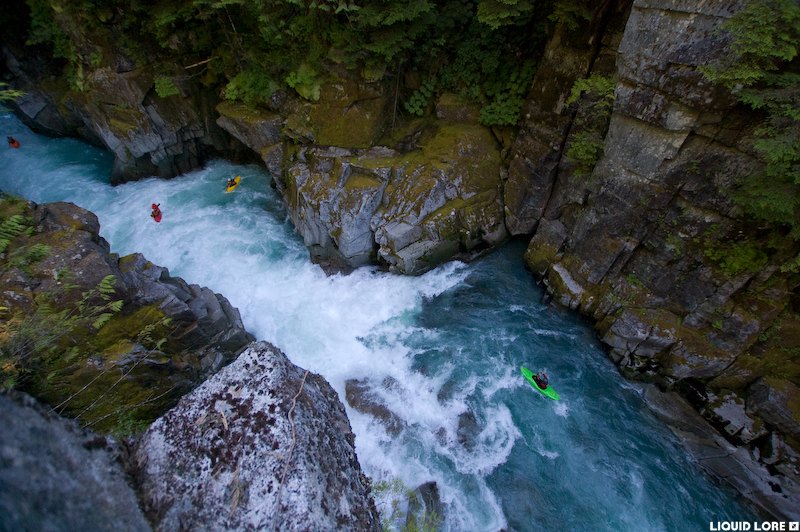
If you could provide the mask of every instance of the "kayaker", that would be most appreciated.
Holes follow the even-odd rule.
[[[18,141],[12,137],[10,136],[7,137],[8,142],[11,147],[18,148],[20,145]]]
[[[152,204],[152,210],[151,215],[154,219],[155,218],[161,214],[160,208],[160,204]]]
[[[542,390],[546,389],[548,384],[549,384],[549,380],[546,375],[546,374],[542,372],[541,377],[538,373],[533,376],[533,378],[536,383]]]
[[[230,188],[236,185],[236,183],[235,178],[230,178],[227,183],[227,187]]]

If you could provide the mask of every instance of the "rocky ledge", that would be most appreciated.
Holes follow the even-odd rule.
[[[102,430],[127,432],[146,425],[176,403],[178,399],[234,358],[254,337],[245,331],[238,311],[220,294],[169,275],[168,269],[152,264],[139,254],[122,257],[109,253],[109,244],[100,236],[97,216],[71,203],[37,204],[6,196],[0,202],[4,252],[0,257],[0,295],[5,343],[3,373],[5,383],[28,392],[62,412]]]

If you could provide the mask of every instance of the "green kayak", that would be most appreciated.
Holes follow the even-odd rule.
[[[532,372],[523,366],[522,365],[521,370],[523,375],[526,379],[533,387],[544,395],[550,398],[556,400],[560,400],[559,395],[555,392],[551,386],[547,386],[547,388],[543,389],[537,385],[533,377],[534,375]]]

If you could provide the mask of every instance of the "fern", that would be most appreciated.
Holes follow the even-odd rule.
[[[115,275],[108,275],[103,278],[97,287],[97,291],[101,294],[105,296],[109,296],[115,292],[114,286],[116,282]]]
[[[613,78],[592,74],[589,78],[576,80],[571,89],[570,95],[564,104],[568,106],[577,101],[584,94],[588,93],[593,95],[598,105],[604,108],[610,108],[615,98],[614,94],[616,86],[616,82]]]
[[[26,250],[25,255],[25,260],[29,263],[37,262],[43,259],[51,254],[50,247],[44,244],[35,244]]]
[[[575,135],[565,156],[577,165],[574,174],[579,177],[589,175],[591,171],[604,152],[605,146],[604,142],[596,136],[590,131],[584,131]]]
[[[154,90],[160,98],[166,98],[175,95],[179,95],[180,91],[175,84],[172,78],[165,76],[158,76],[155,80]]]
[[[25,231],[28,227],[24,224],[25,218],[22,214],[16,214],[3,221],[0,225],[0,253],[5,252],[10,244],[14,239]]]

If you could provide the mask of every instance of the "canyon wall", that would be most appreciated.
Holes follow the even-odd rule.
[[[114,182],[154,174],[167,176],[196,165],[211,153],[244,157],[243,149],[264,161],[311,256],[334,272],[373,263],[402,274],[420,274],[450,259],[472,260],[512,237],[529,239],[526,263],[554,301],[592,317],[613,361],[625,375],[680,392],[702,415],[762,468],[778,498],[797,501],[800,428],[797,293],[800,278],[784,267],[800,250],[792,238],[766,247],[772,228],[748,218],[726,191],[764,167],[752,145],[762,116],[738,102],[737,96],[705,79],[700,69],[726,57],[729,38],[716,29],[744,5],[744,1],[635,0],[603,3],[578,30],[554,26],[516,128],[484,127],[478,110],[449,93],[435,94],[423,117],[396,119],[397,91],[414,90],[419,81],[398,72],[393,80],[368,78],[330,63],[317,100],[307,100],[292,91],[276,91],[267,106],[256,108],[220,100],[191,76],[191,64],[169,74],[179,92],[162,98],[155,92],[155,73],[119,52],[103,55],[109,62],[83,74],[87,89],[81,96],[66,92],[30,66],[21,65],[12,49],[4,48],[6,69],[15,85],[30,95],[17,103],[17,113],[42,131],[80,133],[116,153]],[[81,49],[89,55],[99,44],[80,37]],[[576,81],[586,82],[587,90],[571,98]]]

